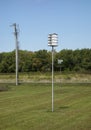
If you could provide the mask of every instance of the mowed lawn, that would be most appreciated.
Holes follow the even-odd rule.
[[[0,130],[91,130],[91,84],[54,84],[54,112],[51,112],[51,84],[40,84],[34,83],[36,84],[22,84],[18,86],[10,85],[8,85],[9,89],[8,91],[4,91],[0,92]]]

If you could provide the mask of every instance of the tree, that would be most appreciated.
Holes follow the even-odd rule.
[[[60,65],[59,67],[58,60],[58,59],[62,59],[63,61],[61,65],[61,70],[64,71],[72,71],[87,72],[91,72],[91,49],[84,49],[78,50],[80,49],[74,50],[69,50],[65,49],[58,52],[54,51],[54,71],[59,71]],[[35,52],[23,50],[19,50],[19,72],[23,72],[38,71],[50,71],[51,69],[52,58],[51,53],[50,51],[44,50],[35,51]],[[11,52],[1,53],[0,54],[0,72],[3,73],[10,73],[15,72],[15,50]]]

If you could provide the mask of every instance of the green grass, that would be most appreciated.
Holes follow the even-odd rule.
[[[54,112],[51,112],[51,84],[37,84],[32,83],[34,84],[22,84],[18,86],[10,85],[4,85],[9,88],[9,90],[0,92],[0,130],[91,130],[91,84],[55,84],[54,87]],[[1,87],[3,85],[1,84],[0,84]]]

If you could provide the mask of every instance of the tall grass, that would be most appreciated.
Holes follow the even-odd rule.
[[[69,73],[65,73],[61,72],[62,73],[58,72],[54,72],[54,82],[57,83],[66,83],[64,82],[71,83],[75,83],[73,82],[78,83],[76,82],[80,83],[84,83],[82,82],[87,83],[91,83],[91,74],[74,73],[73,72]],[[31,72],[29,73],[19,73],[19,82],[22,83],[36,83],[34,82],[39,83],[45,83],[43,82],[47,83],[51,83],[51,72],[44,72],[46,73],[40,72]],[[12,74],[0,74],[0,83],[15,83],[15,75],[14,73]]]

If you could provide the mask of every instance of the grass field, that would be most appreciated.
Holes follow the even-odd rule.
[[[55,84],[54,87],[54,112],[51,112],[51,84],[43,83],[45,84],[38,84],[33,83],[29,84],[21,84],[17,87],[11,84],[11,85],[0,84],[0,86],[8,87],[8,91],[1,91],[0,94],[0,130],[91,130],[91,84]]]

